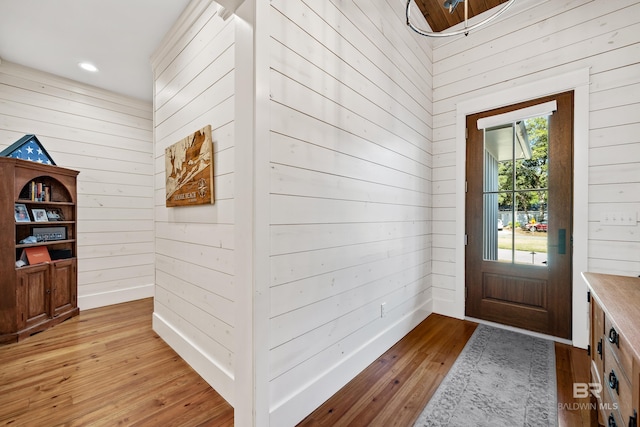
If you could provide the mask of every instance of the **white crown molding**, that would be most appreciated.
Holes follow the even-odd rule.
[[[245,0],[217,0],[217,3],[222,6],[218,13],[221,18],[226,21],[230,17],[235,13],[238,8]]]
[[[192,0],[159,44],[155,51],[150,58],[150,62],[153,70],[155,70],[164,57],[167,55],[192,26],[209,7],[214,2],[211,0]],[[221,12],[217,8],[214,14]]]

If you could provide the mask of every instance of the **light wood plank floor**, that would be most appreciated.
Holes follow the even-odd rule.
[[[25,426],[81,425],[104,426],[122,425],[157,426],[233,426],[233,409],[151,330],[152,299],[147,299],[87,311],[49,330],[33,336],[20,343],[0,346],[0,425]],[[411,426],[475,329],[476,324],[433,314],[303,421],[299,426]],[[572,399],[573,382],[588,382],[588,357],[585,351],[556,343],[559,403],[566,404],[559,412],[560,426],[592,425],[591,411],[574,409],[574,403],[584,406],[585,402]]]
[[[475,323],[432,314],[393,347],[300,423],[298,427],[379,426],[412,426],[415,421],[460,353],[476,327]],[[573,382],[589,382],[589,359],[587,351],[556,343],[556,368],[558,388],[558,427],[576,427],[597,425],[596,414],[589,409],[590,399],[573,399]]]
[[[0,425],[48,427],[60,425],[73,426],[114,426],[118,425],[163,426],[233,426],[233,409],[167,345],[151,330],[152,298],[128,303],[84,311],[78,316],[21,342],[0,347]]]

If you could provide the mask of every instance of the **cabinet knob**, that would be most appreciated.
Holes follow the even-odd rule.
[[[616,391],[616,392],[619,396],[619,383],[617,379],[617,377],[614,371],[612,369],[609,375],[609,379],[608,383],[610,388]]]
[[[609,342],[616,345],[618,348],[619,346],[619,336],[616,330],[612,327],[609,332],[608,337]]]

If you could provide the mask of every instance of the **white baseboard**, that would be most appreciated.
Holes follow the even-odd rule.
[[[198,347],[157,313],[153,313],[152,323],[153,330],[192,368],[233,407],[234,381],[233,375],[221,368],[219,364],[208,356]]]
[[[81,311],[131,301],[152,297],[154,296],[155,285],[153,284],[146,285],[98,293],[78,296],[78,306]]]
[[[433,312],[439,314],[450,317],[460,319],[464,319],[464,306],[462,311],[460,310],[459,303],[446,299],[438,298],[434,295],[433,302]]]
[[[297,424],[347,383],[406,335],[429,315],[432,311],[432,300],[429,299],[415,309],[390,326],[331,369],[277,407],[271,410],[269,424],[275,426],[288,426]]]

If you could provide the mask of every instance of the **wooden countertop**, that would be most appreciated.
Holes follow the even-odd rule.
[[[640,361],[640,278],[634,277],[584,272],[583,276],[591,290],[591,296],[596,299],[616,328],[629,344],[637,360]]]

